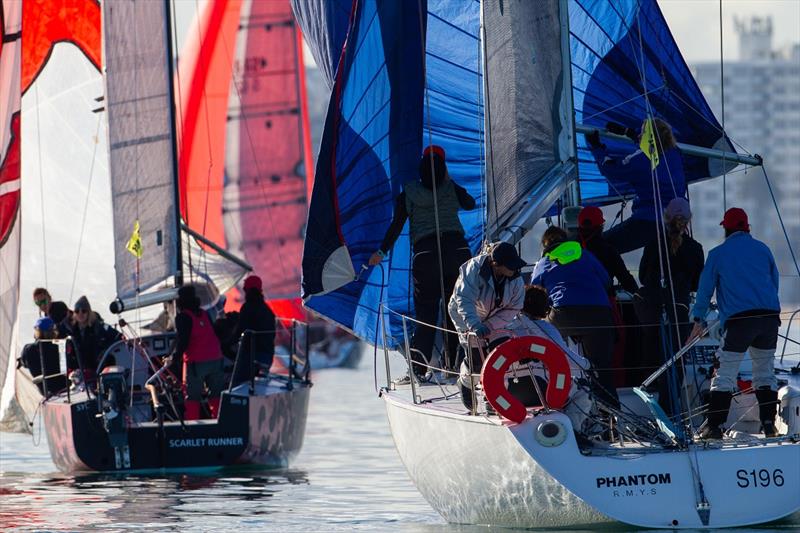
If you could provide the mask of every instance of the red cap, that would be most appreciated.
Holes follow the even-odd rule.
[[[602,210],[597,207],[591,206],[583,207],[578,215],[578,223],[580,227],[599,227],[603,225],[605,221],[604,219]]]
[[[262,290],[262,281],[260,277],[256,275],[250,275],[245,279],[243,287],[245,291],[251,289],[255,289]]]
[[[723,220],[719,223],[727,230],[742,231],[749,231],[750,229],[747,213],[743,209],[734,207],[729,209],[725,212]]]
[[[438,155],[442,160],[445,160],[445,150],[441,146],[435,145],[430,145],[424,149],[423,153],[423,157],[429,156],[432,151],[434,155]]]

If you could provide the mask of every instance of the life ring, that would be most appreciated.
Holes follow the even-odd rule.
[[[542,362],[549,374],[549,380],[545,395],[547,405],[552,408],[559,409],[565,406],[569,398],[571,383],[571,373],[568,358],[562,349],[551,340],[536,336],[525,336],[511,339],[501,344],[491,352],[484,363],[481,373],[481,381],[486,398],[492,407],[503,417],[519,424],[526,419],[527,412],[525,406],[508,392],[504,380],[506,372],[512,364],[526,358],[532,358]]]

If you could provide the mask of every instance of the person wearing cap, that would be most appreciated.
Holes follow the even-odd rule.
[[[547,291],[551,305],[548,319],[563,336],[579,339],[583,347],[583,354],[591,361],[597,372],[599,385],[595,393],[614,405],[618,404],[612,364],[613,347],[615,336],[615,326],[608,294],[610,281],[607,271],[591,252],[584,250],[578,242],[568,240],[567,234],[561,227],[551,226],[542,235],[543,256],[537,263],[532,275],[531,284],[543,286]]]
[[[66,386],[66,380],[60,369],[60,359],[58,346],[48,341],[57,338],[57,330],[56,325],[52,319],[45,316],[38,319],[34,325],[34,336],[35,342],[24,346],[18,364],[27,368],[33,378],[44,375],[48,376],[46,386],[44,382],[39,382],[37,385],[42,394],[46,393],[51,394],[58,392]]]
[[[417,324],[412,341],[412,359],[421,365],[414,365],[414,374],[422,378],[428,369],[423,365],[430,360],[436,334],[436,330],[423,324],[438,325],[445,306],[452,294],[461,265],[470,259],[471,253],[458,213],[459,209],[470,210],[476,206],[475,199],[463,188],[450,179],[445,158],[445,151],[439,146],[432,145],[425,149],[419,163],[420,180],[407,183],[395,201],[393,218],[379,249],[373,253],[369,260],[371,266],[379,264],[386,256],[400,235],[407,218],[413,251],[412,265],[415,317],[421,324]],[[443,367],[450,370],[455,367],[458,345],[457,338],[453,333],[444,337],[445,344]],[[444,328],[451,331],[455,328],[444,311]],[[441,245],[441,256],[437,251]]]
[[[449,315],[470,360],[473,374],[479,373],[482,365],[481,350],[476,346],[476,342],[484,343],[491,349],[510,336],[510,332],[507,328],[522,308],[525,296],[524,282],[519,272],[526,264],[520,257],[515,247],[509,243],[501,241],[490,245],[488,252],[477,255],[460,266],[459,273],[448,307]],[[466,385],[469,380],[469,364],[463,361],[459,381],[462,391],[462,400],[467,408],[471,408],[473,403],[471,392],[472,388]]]
[[[584,249],[590,251],[606,270],[612,283],[615,277],[621,288],[635,297],[638,291],[638,285],[629,271],[617,249],[606,241],[603,234],[605,220],[601,209],[593,206],[586,206],[581,209],[577,217],[578,229],[578,238]],[[627,336],[623,318],[617,303],[616,292],[610,286],[609,298],[611,310],[616,328],[613,355],[613,365],[618,368],[615,373],[615,383],[620,386],[625,384],[624,362]]]
[[[636,293],[638,286],[634,278],[630,273],[616,248],[607,242],[603,235],[603,231],[605,222],[602,210],[597,207],[589,206],[582,208],[578,215],[578,235],[583,248],[591,252],[594,256],[603,266],[613,281],[614,277],[623,289],[632,294]]]
[[[718,439],[722,437],[722,426],[727,419],[733,392],[737,390],[737,375],[746,350],[751,354],[753,379],[752,383],[759,405],[759,413],[763,433],[767,438],[777,435],[774,422],[777,412],[777,383],[774,371],[774,359],[780,323],[779,272],[773,256],[767,245],[751,236],[747,214],[740,208],[727,209],[721,224],[725,233],[725,241],[710,251],[700,279],[695,302],[691,315],[694,326],[686,342],[702,335],[712,295],[715,294],[723,340],[718,356],[720,365],[711,381],[708,416],[700,436],[707,439]]]
[[[671,127],[666,121],[656,118],[651,120],[656,154],[658,161],[657,165],[653,170],[651,160],[641,149],[621,157],[610,153],[604,144],[600,142],[599,134],[596,130],[585,137],[601,173],[610,183],[612,190],[620,191],[622,194],[635,193],[630,217],[604,233],[606,240],[622,254],[642,248],[655,236],[662,217],[660,205],[668,204],[673,198],[686,196],[686,185],[682,159]],[[613,123],[608,123],[607,128],[610,132],[628,135],[638,144],[640,138],[632,129]],[[659,204],[654,196],[654,178],[658,188]],[[649,128],[647,118],[642,125],[642,132]]]
[[[238,352],[240,359],[236,375],[234,379],[236,383],[249,380],[251,376],[251,368],[254,373],[268,374],[274,358],[274,348],[276,325],[276,317],[264,300],[262,279],[258,276],[250,275],[244,281],[243,288],[245,295],[245,300],[240,309],[238,322],[234,334],[235,339],[241,338],[241,345]],[[251,367],[250,360],[251,354],[254,354],[254,363]]]
[[[645,246],[639,268],[639,276],[642,286],[640,292],[641,300],[637,300],[637,315],[642,325],[643,358],[640,362],[643,372],[641,376],[642,380],[658,368],[670,357],[681,348],[681,342],[689,332],[689,319],[690,293],[697,291],[699,280],[704,264],[704,252],[701,244],[692,238],[688,230],[691,214],[689,203],[683,198],[673,198],[665,209],[663,230]],[[669,377],[667,372],[660,377],[658,385],[660,405],[668,415],[676,414],[679,399],[673,396],[674,388],[669,386]],[[681,378],[683,372],[677,371],[677,378]],[[666,339],[662,332],[668,332]],[[676,368],[680,371],[680,363]]]
[[[182,371],[184,392],[184,420],[196,420],[201,418],[201,403],[204,384],[208,391],[208,407],[212,418],[216,418],[219,412],[220,396],[224,386],[224,378],[223,357],[219,340],[216,335],[208,312],[202,309],[194,285],[185,285],[179,288],[176,304],[178,312],[175,317],[176,341],[172,354],[164,363],[170,366],[174,355],[180,355],[183,363]]]
[[[83,369],[85,378],[88,379],[93,377],[103,354],[108,347],[121,338],[121,333],[105,323],[98,313],[94,312],[87,297],[82,295],[74,305],[73,312],[65,331],[73,340],[66,345],[66,356],[68,371]],[[114,362],[107,360],[105,364],[111,364]]]

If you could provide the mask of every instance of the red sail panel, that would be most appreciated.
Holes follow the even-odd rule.
[[[295,299],[299,296],[301,260],[307,210],[308,192],[306,174],[312,167],[309,131],[305,109],[302,52],[302,38],[293,18],[289,0],[266,2],[249,2],[243,8],[233,72],[234,89],[229,106],[224,210],[228,249],[246,259],[264,280],[264,292],[268,299]]]
[[[182,216],[190,227],[221,246],[225,246],[222,211],[223,184],[228,104],[230,96],[233,59],[242,4],[242,0],[230,0],[226,2],[207,2],[189,30],[180,58],[176,83],[176,96],[180,110],[178,119],[180,199]]]

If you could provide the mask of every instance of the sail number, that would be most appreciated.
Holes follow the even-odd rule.
[[[775,469],[771,471],[767,469],[754,469],[749,471],[741,469],[736,472],[737,478],[737,485],[741,488],[754,487],[752,488],[773,486],[780,487],[784,486],[784,477],[781,469]]]

